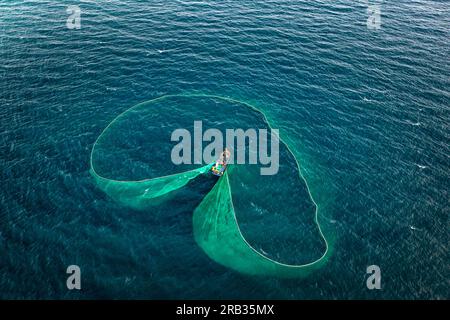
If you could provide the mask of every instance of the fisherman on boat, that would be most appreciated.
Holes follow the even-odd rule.
[[[216,162],[215,165],[212,166],[211,170],[213,174],[217,176],[221,176],[223,175],[225,171],[227,166],[227,162],[229,159],[231,155],[230,151],[226,148],[225,149],[222,153],[219,158]]]

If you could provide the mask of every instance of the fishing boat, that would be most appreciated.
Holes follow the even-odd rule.
[[[217,176],[222,176],[224,173],[227,167],[227,163],[229,158],[230,158],[231,153],[230,152],[226,147],[225,149],[222,153],[219,158],[211,168],[211,173]]]

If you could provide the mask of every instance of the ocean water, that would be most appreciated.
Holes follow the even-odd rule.
[[[449,121],[450,83],[449,48],[450,13],[447,1],[350,1],[236,0],[214,1],[13,1],[0,1],[0,164],[1,168],[0,215],[0,297],[13,299],[198,298],[347,299],[449,299]],[[337,235],[332,256],[325,266],[303,279],[290,280],[244,275],[214,262],[195,244],[192,231],[192,211],[211,186],[211,181],[197,181],[175,197],[148,210],[134,210],[117,203],[100,190],[89,173],[90,151],[97,137],[113,118],[133,105],[164,94],[199,93],[231,97],[257,105],[277,126],[296,153],[312,193]],[[323,249],[313,233],[264,213],[272,225],[260,225],[266,242],[287,234],[298,238],[299,246],[279,248],[285,257],[300,258],[302,236],[313,243],[301,257],[313,257]],[[80,265],[82,291],[66,289],[66,267],[73,264]],[[368,290],[366,267],[377,264],[381,270],[381,290]],[[78,4],[81,10],[81,29],[67,29],[67,6]],[[377,4],[381,10],[380,30],[367,28],[367,5]],[[287,212],[293,212],[293,204],[285,203]],[[145,152],[139,160],[149,159]]]

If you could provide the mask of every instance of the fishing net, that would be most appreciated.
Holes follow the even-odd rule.
[[[321,219],[318,207],[303,176],[297,159],[287,144],[279,139],[280,166],[276,175],[260,175],[262,164],[230,164],[222,177],[218,178],[209,173],[213,163],[198,162],[198,154],[207,147],[208,141],[193,146],[189,154],[182,154],[193,161],[187,164],[174,164],[171,155],[174,145],[171,135],[176,129],[183,128],[190,132],[196,132],[195,120],[201,120],[203,133],[210,127],[224,132],[229,128],[240,128],[244,130],[252,128],[271,130],[270,122],[265,114],[251,104],[225,97],[197,94],[181,95],[168,95],[136,105],[122,113],[107,126],[97,139],[92,149],[90,163],[90,171],[98,186],[113,199],[133,209],[144,210],[159,204],[176,191],[189,186],[191,181],[202,175],[217,181],[196,208],[193,215],[193,229],[196,242],[209,257],[220,264],[243,273],[255,275],[269,275],[279,277],[301,277],[322,266],[330,256],[332,245],[328,230],[328,219]],[[246,159],[250,158],[248,145],[251,141],[245,140]],[[278,236],[272,236],[274,226],[279,226]],[[231,141],[223,141],[224,147],[229,145]],[[218,154],[211,155],[217,158]]]

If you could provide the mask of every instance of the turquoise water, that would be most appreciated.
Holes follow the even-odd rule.
[[[446,1],[380,1],[382,13],[381,30],[367,29],[367,1],[222,1],[218,2],[164,1],[117,1],[81,3],[81,30],[66,29],[66,8],[72,1],[10,1],[0,3],[0,101],[1,109],[0,288],[1,298],[216,298],[363,299],[448,298],[448,231],[449,75],[449,9]],[[98,188],[89,172],[89,155],[95,139],[112,119],[133,105],[169,93],[199,93],[226,96],[255,104],[270,117],[297,154],[311,191],[336,233],[335,251],[326,265],[306,278],[295,280],[248,276],[222,266],[208,258],[196,244],[192,232],[192,212],[215,182],[204,176],[167,201],[146,211],[134,210],[113,201]],[[267,211],[261,220],[247,226],[254,242],[262,232],[270,254],[299,261],[316,256],[323,249],[307,215],[290,217],[299,224],[288,224]],[[66,290],[66,268],[75,263],[82,269],[82,291],[76,292]],[[366,266],[374,264],[381,266],[382,290],[366,289]],[[287,212],[294,212],[291,202],[283,204]],[[149,161],[144,152],[135,161]],[[278,242],[288,233],[291,240]],[[111,166],[123,170],[119,162]]]

